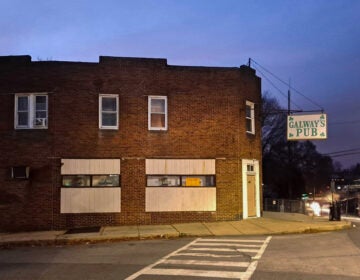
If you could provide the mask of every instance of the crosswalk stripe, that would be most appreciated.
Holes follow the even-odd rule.
[[[191,245],[194,246],[222,246],[227,247],[225,246],[232,247],[238,247],[261,248],[262,245],[260,244],[256,245],[252,244],[234,244],[216,243],[198,243],[196,244]]]
[[[175,255],[179,252],[183,250],[185,250],[193,244],[197,242],[200,238],[198,238],[196,239],[182,247],[172,252],[166,256],[160,259],[156,262],[147,266],[144,268],[126,278],[125,280],[132,280],[143,274],[144,274],[148,271],[150,271],[154,268],[153,267],[161,263],[165,260]]]
[[[173,276],[176,275],[202,277],[213,278],[217,277],[218,278],[236,278],[240,279],[244,276],[244,272],[219,271],[200,270],[182,269],[154,269],[154,268],[150,270],[145,272],[144,274],[151,275],[169,275]]]
[[[241,279],[242,280],[249,280],[254,272],[255,272],[256,268],[258,264],[258,261],[255,261],[251,262]]]
[[[240,257],[237,255],[233,255],[235,254],[229,255],[221,255],[217,254],[203,253],[179,253],[175,255],[178,256],[186,256],[203,257],[220,258],[235,258]]]
[[[133,274],[129,276],[126,280],[131,280],[143,275],[187,276],[213,278],[235,278],[243,280],[249,280],[257,267],[258,262],[265,250],[271,239],[271,235],[264,240],[254,239],[244,240],[246,239],[205,239],[199,238],[176,250],[164,257]],[[246,271],[206,270],[194,269],[190,269],[193,266],[210,266],[229,267],[246,268]],[[246,258],[242,257],[239,252],[255,253],[255,257],[251,257],[252,261],[248,262]],[[186,259],[176,258],[181,256],[192,257],[206,257],[211,260],[191,259]],[[189,266],[189,269],[177,268],[171,268],[171,264],[176,265]],[[227,258],[231,261],[224,261],[219,258]],[[155,268],[162,264],[165,268]],[[233,254],[225,254],[230,251]],[[216,258],[222,261],[215,261]],[[262,243],[260,244],[250,244],[252,243]],[[231,247],[229,248],[223,248],[224,247]],[[215,248],[220,246],[221,248]]]
[[[241,252],[258,253],[257,252],[259,251],[255,249],[236,249],[236,251]]]
[[[258,251],[258,249],[241,249],[235,248],[237,249],[218,248],[190,248],[187,250],[198,251],[211,251],[228,252],[237,252],[235,251],[242,252],[253,252],[257,253]]]
[[[207,241],[214,242],[233,242],[238,243],[236,242],[253,243],[262,243],[266,241],[266,239],[248,239],[250,240],[242,239],[207,239],[203,238],[205,239],[201,239],[200,238],[199,243],[205,242],[203,241],[209,242]]]
[[[197,265],[214,266],[218,266],[237,267],[248,267],[250,263],[248,262],[227,261],[213,261],[193,260],[168,260],[170,259],[166,260],[162,263],[171,264],[190,265]]]
[[[271,239],[271,236],[269,236],[265,241],[255,257],[252,258],[256,260],[260,259],[265,250],[269,243]]]

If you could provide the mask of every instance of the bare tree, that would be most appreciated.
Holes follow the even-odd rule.
[[[262,104],[262,140],[263,162],[263,183],[279,196],[283,198],[290,198],[299,197],[306,189],[311,191],[315,188],[320,189],[324,188],[328,183],[333,171],[333,167],[331,158],[322,155],[316,150],[316,146],[310,141],[292,141],[289,146],[286,137],[286,125],[287,111],[281,107],[276,98],[272,97],[269,93],[263,93]]]
[[[279,142],[285,142],[286,132],[286,117],[284,109],[281,107],[277,99],[273,97],[267,92],[264,92],[262,99],[262,111],[261,115],[262,135],[262,152],[266,154],[271,152],[273,145]]]

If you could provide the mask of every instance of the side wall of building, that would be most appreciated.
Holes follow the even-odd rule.
[[[0,175],[0,230],[13,230],[54,229],[97,225],[156,224],[174,222],[229,220],[242,218],[242,159],[253,159],[261,162],[261,146],[259,112],[261,99],[260,79],[248,67],[234,68],[194,67],[168,66],[166,60],[150,59],[100,58],[100,63],[81,63],[46,61],[33,63],[29,57],[15,57],[10,60],[0,59]],[[208,211],[176,211],[146,212],[147,179],[146,168],[146,159],[209,159],[214,160],[216,173],[216,208]],[[119,212],[105,213],[61,213],[62,165],[62,159],[119,159],[121,168],[120,201],[121,208]],[[14,129],[14,94],[19,93],[41,93],[48,94],[48,129]],[[99,129],[99,98],[101,94],[117,95],[119,99],[119,128],[115,130]],[[164,131],[148,131],[148,96],[166,96],[168,104],[168,129]],[[245,101],[253,102],[255,106],[255,135],[247,133],[245,126]],[[26,180],[10,178],[12,166],[30,166],[30,178]]]

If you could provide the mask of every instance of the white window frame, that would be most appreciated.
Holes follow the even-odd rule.
[[[246,133],[253,134],[255,134],[255,107],[253,102],[247,101],[246,102],[245,113],[246,121],[245,125]],[[251,122],[251,131],[247,130],[247,121],[250,120]],[[246,113],[248,105],[250,108],[250,117],[248,117]]]
[[[168,111],[167,96],[149,96],[148,99],[148,128],[149,130],[166,131],[168,128]],[[164,114],[165,116],[165,126],[163,127],[155,127],[151,126],[151,113],[152,115],[151,106],[151,101],[157,99],[164,100],[165,102],[165,106],[164,110],[165,110],[163,113],[155,112],[157,114]]]
[[[100,94],[99,97],[99,128],[102,129],[118,129],[119,125],[119,96],[115,94]],[[104,98],[115,98],[116,100],[116,125],[114,126],[110,126],[102,125],[102,99]]]
[[[16,95],[15,93],[14,112],[14,128],[17,129],[47,129],[48,127],[48,94],[46,93],[17,93]],[[28,106],[27,110],[28,114],[28,121],[27,125],[18,125],[18,98],[20,97],[27,97],[28,99]],[[46,117],[40,119],[45,119],[45,121],[44,125],[36,125],[36,97],[39,96],[45,96],[46,98],[46,109],[43,111],[46,111]]]

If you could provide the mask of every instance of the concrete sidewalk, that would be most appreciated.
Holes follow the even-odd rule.
[[[165,225],[146,225],[102,227],[99,231],[87,233],[79,233],[67,234],[66,231],[45,231],[14,233],[0,233],[0,246],[29,245],[53,245],[70,244],[87,243],[106,242],[124,240],[136,240],[162,238],[195,237],[202,236],[227,236],[262,235],[310,233],[347,229],[351,227],[350,221],[329,221],[324,217],[312,217],[300,214],[271,212],[264,212],[263,217],[236,221],[192,223],[188,223]]]

